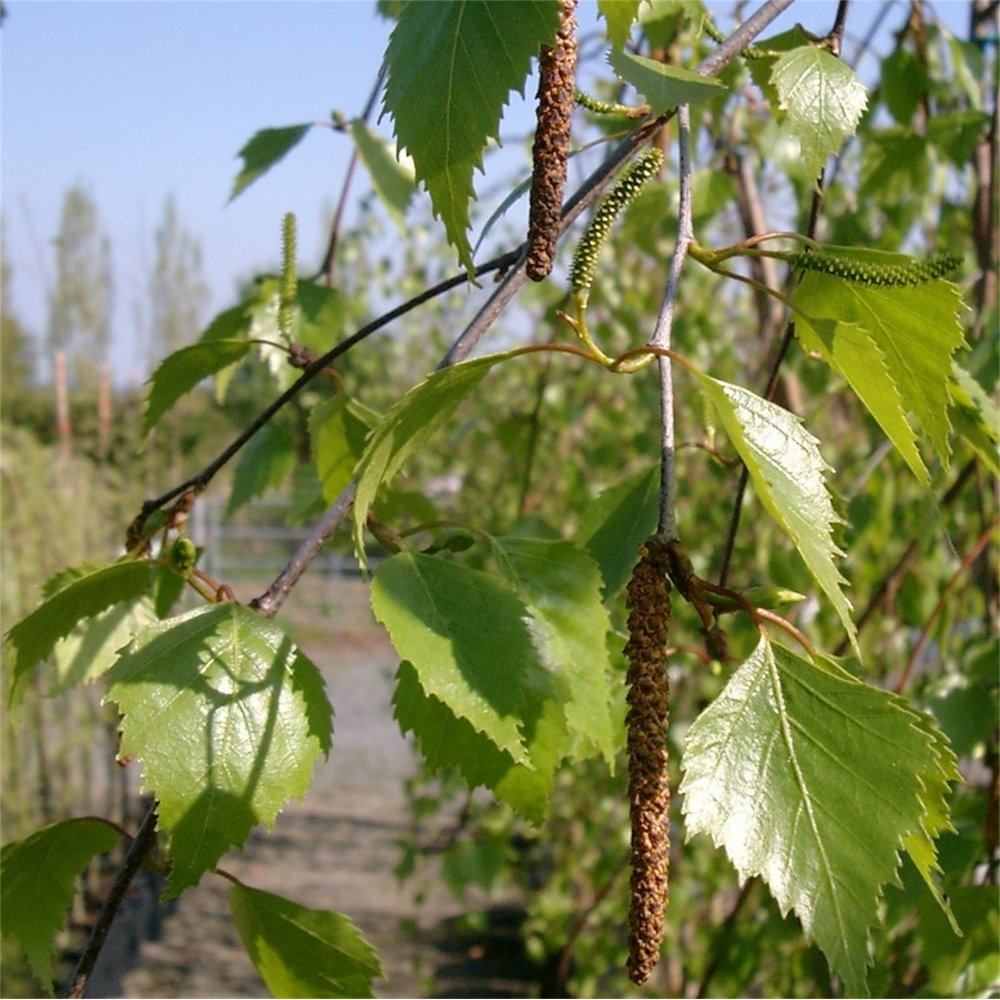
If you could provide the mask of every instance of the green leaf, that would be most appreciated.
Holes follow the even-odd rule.
[[[598,10],[600,15],[607,22],[607,35],[612,46],[616,49],[622,49],[629,39],[631,27],[636,19],[642,0],[598,0]]]
[[[957,919],[967,931],[962,939],[957,939],[951,932],[946,915],[936,906],[932,908],[929,900],[919,909],[919,926],[922,945],[921,958],[929,973],[928,994],[936,996],[979,996],[993,992],[1000,975],[1000,911],[997,906],[996,885],[961,885],[953,887],[951,900]]]
[[[861,181],[858,195],[859,199],[892,199],[892,204],[898,204],[908,194],[924,194],[929,184],[929,164],[927,139],[910,126],[893,126],[882,130],[866,132],[862,154]]]
[[[398,146],[411,154],[417,179],[429,190],[434,214],[442,219],[449,242],[456,248],[460,262],[471,272],[473,265],[468,236],[470,202],[474,197],[473,170],[482,167],[482,155],[490,139],[497,139],[501,114],[511,91],[521,92],[539,46],[553,42],[559,22],[559,0],[455,0],[447,4],[409,3],[403,8],[386,49],[387,77],[383,107],[392,115]]]
[[[55,695],[66,691],[80,684],[92,682],[104,674],[115,662],[119,650],[125,646],[136,633],[156,619],[151,599],[144,595],[137,599],[116,604],[103,612],[78,624],[68,636],[56,643],[49,657],[52,669],[53,683],[48,693]]]
[[[833,320],[839,324],[851,324],[864,331],[865,338],[844,339],[838,361],[844,372],[874,362],[868,339],[882,352],[889,377],[898,392],[898,403],[891,388],[885,387],[887,401],[879,402],[874,383],[860,396],[923,482],[927,476],[919,470],[899,428],[899,410],[912,412],[922,426],[938,456],[946,465],[949,454],[949,405],[953,354],[965,341],[958,317],[962,306],[960,289],[942,278],[910,286],[874,286],[809,271],[796,290],[793,301],[821,341],[823,337],[808,318]],[[837,255],[848,255],[862,265],[867,261],[910,263],[909,256],[835,246]],[[845,354],[854,355],[845,362]]]
[[[151,580],[150,564],[140,561],[124,561],[96,570],[64,586],[28,616],[9,630],[6,637],[10,675],[12,679],[12,701],[19,694],[23,683],[31,674],[35,666],[50,654],[58,641],[69,635],[79,622],[98,615],[115,604],[135,601],[148,590]]]
[[[546,702],[542,715],[535,722],[525,740],[532,765],[517,764],[512,757],[466,719],[458,716],[440,699],[425,692],[414,665],[404,660],[400,665],[393,699],[394,715],[403,733],[413,733],[419,745],[423,763],[433,772],[455,767],[470,787],[484,786],[535,825],[544,822],[556,767],[561,759],[558,749],[565,741],[565,725],[558,707],[551,701]]]
[[[950,162],[959,168],[963,168],[969,161],[977,145],[988,130],[991,117],[987,112],[971,110],[946,114],[934,115],[927,125],[927,137],[929,142],[933,143]]]
[[[238,932],[252,962],[273,996],[281,998],[374,998],[372,982],[384,974],[376,952],[347,917],[334,911],[315,909],[300,905],[277,895],[238,883],[229,892],[230,910]]]
[[[356,119],[351,124],[351,133],[361,158],[370,176],[376,192],[398,226],[405,231],[404,218],[415,189],[415,179],[412,164],[400,162],[387,143],[374,133],[362,119]]]
[[[76,877],[96,855],[110,851],[119,842],[119,834],[108,825],[95,819],[84,818],[67,820],[49,825],[24,839],[6,844],[0,852],[0,920],[4,936],[15,941],[28,958],[34,973],[51,994],[53,989],[52,956],[55,939],[62,927],[76,890]]]
[[[230,197],[230,201],[284,157],[306,134],[312,127],[312,122],[280,128],[269,128],[258,131],[242,148],[238,155],[243,159],[243,167],[235,180]]]
[[[404,395],[390,410],[371,434],[357,469],[358,484],[353,509],[355,545],[361,562],[365,566],[363,531],[370,508],[381,485],[394,477],[406,460],[421,448],[438,427],[451,415],[464,398],[474,390],[493,366],[512,355],[505,353],[474,359],[436,371]]]
[[[368,431],[378,423],[379,416],[341,392],[335,396],[316,405],[309,416],[309,431],[314,464],[323,489],[323,497],[328,504],[333,503],[352,479],[358,462],[363,452]]]
[[[993,475],[1000,476],[1000,456],[997,451],[1000,440],[1000,412],[994,402],[971,374],[955,361],[952,368],[955,379],[951,389],[953,407],[952,415],[957,432],[976,453]]]
[[[908,126],[911,122],[916,108],[928,91],[929,79],[921,61],[918,57],[901,46],[897,46],[895,50],[882,61],[881,92],[886,106],[897,123]]]
[[[143,434],[148,434],[163,415],[184,395],[196,386],[205,378],[241,360],[246,356],[252,345],[244,339],[203,341],[176,351],[161,362],[149,381],[151,387],[143,424]]]
[[[296,464],[296,442],[293,434],[285,425],[272,421],[259,430],[244,447],[234,473],[229,498],[224,515],[229,518],[234,512],[254,498],[279,487],[284,483]]]
[[[932,716],[919,712],[916,724],[931,741],[934,752],[934,761],[921,776],[923,813],[919,830],[909,834],[904,840],[904,847],[934,898],[945,915],[954,934],[961,937],[962,933],[948,900],[936,880],[942,871],[937,856],[936,842],[941,833],[955,829],[951,822],[948,806],[949,782],[961,782],[955,755],[946,736],[936,726]]]
[[[602,492],[587,508],[582,517],[577,533],[577,540],[599,567],[604,581],[604,595],[606,600],[612,599],[625,584],[639,557],[639,547],[655,528],[658,514],[659,492],[659,469],[652,467]]]
[[[806,320],[801,312],[795,326],[796,335],[805,350],[817,353],[833,369],[841,374],[881,427],[921,483],[929,483],[928,472],[916,444],[916,437],[906,418],[903,402],[896,384],[890,375],[884,354],[867,330],[856,324],[826,318]],[[793,301],[800,304],[801,285]]]
[[[173,865],[165,894],[169,899],[195,883],[230,847],[241,845],[257,822],[271,823],[291,798],[305,795],[317,755],[329,752],[332,728],[331,711],[319,673],[278,626],[237,603],[223,603],[203,607],[142,630],[109,673],[108,699],[117,703],[122,714],[121,753],[141,760],[144,785],[159,801],[159,827],[168,834]]]
[[[679,66],[669,65],[650,59],[621,51],[611,51],[607,59],[620,78],[629,83],[643,96],[655,115],[661,115],[673,110],[681,104],[711,99],[727,89],[720,80],[698,74]]]
[[[849,66],[826,50],[810,45],[803,45],[781,55],[773,66],[771,79],[779,98],[779,107],[785,114],[789,130],[798,138],[802,156],[810,176],[818,176],[829,156],[838,152],[845,137],[853,134],[867,105],[867,91]]]
[[[602,578],[592,558],[569,542],[522,538],[494,538],[491,544],[501,575],[528,608],[528,628],[535,648],[551,677],[569,729],[581,746],[601,753],[611,766],[620,743],[618,729],[612,717],[611,665],[607,653],[606,637],[612,626],[602,600]]]
[[[865,996],[869,930],[876,923],[882,887],[896,878],[900,850],[907,837],[923,830],[928,807],[924,778],[945,779],[937,734],[898,697],[860,682],[828,661],[811,664],[765,638],[688,732],[681,786],[689,836],[703,831],[727,851],[742,880],[758,874],[766,882],[784,914],[794,909],[807,935],[824,951],[832,970],[844,979],[846,996]]]
[[[817,441],[803,427],[799,417],[743,388],[699,374],[698,378],[717,411],[726,431],[747,468],[762,504],[789,535],[813,576],[836,610],[852,643],[856,646],[856,631],[851,618],[851,606],[841,589],[843,581],[834,563],[834,556],[841,554],[832,541],[832,527],[839,520],[834,511],[825,482],[826,465],[820,454]]]
[[[525,606],[503,583],[490,575],[432,556],[405,551],[380,564],[372,580],[372,608],[376,618],[386,626],[398,655],[413,664],[424,692],[439,699],[457,716],[467,720],[519,764],[532,763],[523,738],[522,723],[539,715],[543,694],[538,690],[539,672],[527,626]]]

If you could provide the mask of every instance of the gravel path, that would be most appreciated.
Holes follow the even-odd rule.
[[[253,887],[276,892],[308,906],[338,910],[352,919],[380,954],[387,979],[375,982],[380,997],[426,997],[431,977],[442,958],[428,942],[435,938],[435,926],[458,912],[458,905],[442,891],[416,908],[408,888],[399,886],[392,872],[398,860],[397,840],[405,833],[407,818],[401,784],[413,769],[414,758],[391,715],[391,679],[398,662],[384,635],[362,622],[322,650],[303,638],[303,645],[324,674],[336,714],[333,748],[329,761],[320,763],[305,803],[294,803],[280,816],[273,831],[255,831],[243,852],[233,851],[219,865]],[[199,885],[183,894],[174,912],[165,920],[161,939],[142,944],[138,967],[124,977],[122,996],[139,998],[178,997],[264,997],[269,995],[244,952],[228,914],[227,881],[207,874]],[[411,920],[417,932],[403,932],[401,921]]]

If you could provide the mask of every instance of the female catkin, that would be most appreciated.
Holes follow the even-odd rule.
[[[669,691],[666,670],[666,642],[671,610],[667,572],[669,565],[668,545],[663,539],[653,536],[643,545],[626,590],[629,639],[625,647],[629,708],[627,718],[628,789],[631,824],[631,863],[628,974],[635,983],[644,983],[657,963],[662,938],[669,886],[669,817],[670,795],[666,731],[669,703]]]
[[[567,169],[572,111],[575,103],[575,77],[577,49],[575,8],[577,0],[563,0],[555,46],[543,46],[540,57],[540,75],[537,99],[537,122],[533,150],[533,170],[530,197],[528,249],[526,273],[533,281],[541,281],[551,272],[554,261]]]
[[[637,157],[635,161],[627,167],[591,219],[575,251],[570,270],[570,280],[573,291],[578,295],[587,296],[594,279],[598,254],[616,218],[640,191],[645,182],[657,173],[663,165],[663,152],[657,147],[650,147]]]

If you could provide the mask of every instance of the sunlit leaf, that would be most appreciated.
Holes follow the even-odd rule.
[[[728,435],[746,466],[761,502],[791,538],[813,576],[835,608],[851,641],[856,644],[856,631],[851,618],[851,606],[841,589],[843,582],[833,559],[840,554],[832,539],[833,525],[839,521],[833,509],[825,479],[828,469],[820,454],[817,441],[803,427],[800,420],[788,411],[740,387],[699,374],[699,380],[716,409]]]
[[[386,50],[387,77],[383,107],[392,115],[398,146],[412,157],[417,178],[428,190],[435,215],[442,219],[449,242],[456,248],[461,264],[471,272],[473,265],[468,236],[474,169],[482,167],[482,155],[490,139],[498,139],[501,114],[511,92],[522,90],[532,62],[541,45],[553,42],[559,21],[559,0],[455,0],[449,3],[409,3],[402,9]]]
[[[611,765],[618,747],[618,730],[609,712],[613,703],[606,637],[612,626],[602,600],[602,581],[596,565],[585,553],[568,542],[521,538],[494,538],[491,545],[501,575],[523,601],[529,614],[528,626],[535,649],[550,674],[570,731],[582,746],[600,752]]]
[[[776,60],[772,70],[771,79],[779,98],[779,107],[785,114],[788,126],[799,141],[803,160],[810,176],[818,176],[829,156],[838,152],[845,137],[853,134],[867,105],[867,91],[850,67],[831,53],[814,45],[803,45],[783,54]]]
[[[953,355],[965,340],[958,316],[962,307],[961,293],[953,283],[940,279],[913,285],[873,285],[809,271],[795,291],[794,303],[807,317],[801,321],[809,325],[809,317],[829,319],[861,329],[865,337],[842,337],[836,361],[845,374],[852,372],[852,383],[873,413],[919,477],[923,478],[899,427],[900,410],[912,413],[922,426],[939,458],[947,465],[949,453],[949,414]],[[878,398],[878,379],[869,377],[863,393],[864,375],[856,375],[867,364],[876,364],[872,343],[881,351],[891,383],[885,385],[886,401]],[[862,264],[876,253],[872,251],[856,251],[852,255]],[[878,254],[877,259],[890,258],[907,261],[904,255]],[[822,329],[815,336],[824,341]]]
[[[924,781],[928,775],[947,780],[936,733],[898,697],[859,682],[829,661],[810,663],[765,638],[687,733],[682,790],[689,835],[704,831],[727,852],[742,880],[758,874],[769,887],[783,913],[793,909],[808,936],[824,951],[832,970],[844,979],[846,995],[865,996],[869,933],[878,916],[878,904],[884,886],[895,879],[905,838],[927,832],[928,802]]]
[[[62,928],[76,891],[76,877],[96,855],[110,851],[119,841],[120,835],[107,824],[91,818],[81,818],[54,823],[21,840],[6,844],[0,852],[0,922],[4,936],[16,942],[28,958],[34,973],[51,994],[53,988],[52,957],[56,936]]]
[[[889,373],[884,354],[872,336],[862,327],[854,323],[824,318],[807,320],[801,315],[795,326],[795,332],[804,349],[817,353],[832,368],[841,374],[878,422],[920,482],[927,483],[929,479],[925,464],[916,445],[916,437],[907,420],[899,390]]]
[[[141,561],[123,561],[91,572],[59,589],[32,613],[10,629],[6,636],[9,669],[12,680],[12,700],[20,693],[21,686],[36,666],[50,654],[58,641],[69,635],[81,620],[93,618],[116,604],[134,602],[149,589],[151,581],[150,563]]]
[[[230,908],[236,928],[252,962],[273,996],[281,998],[374,998],[373,980],[384,975],[377,954],[347,917],[334,911],[314,909],[297,904],[283,897],[244,885],[234,885],[229,894]]]
[[[142,630],[109,673],[108,698],[117,704],[122,714],[121,754],[135,756],[141,763],[144,787],[159,799],[159,826],[169,837],[172,867],[165,895],[174,896],[193,884],[232,846],[242,845],[254,825],[272,822],[289,800],[305,794],[317,755],[329,751],[332,727],[330,706],[318,671],[275,624],[237,603],[205,606]]]
[[[598,0],[598,10],[600,15],[606,21],[608,38],[614,48],[622,49],[629,38],[631,27],[637,16],[642,0]]]
[[[519,764],[531,764],[521,727],[539,714],[543,695],[536,686],[539,672],[526,622],[526,609],[513,592],[492,576],[437,557],[405,551],[381,564],[372,577],[372,607],[377,619],[386,626],[399,657],[413,664],[424,692],[439,699],[458,716],[467,720]]]
[[[976,453],[993,475],[1000,476],[1000,454],[997,449],[1000,442],[1000,412],[994,402],[973,377],[955,361],[953,368],[955,383],[952,387],[952,416],[956,431]]]
[[[69,635],[57,642],[49,656],[53,681],[48,693],[56,695],[80,684],[92,682],[104,674],[115,662],[119,650],[126,645],[137,632],[154,621],[156,617],[150,598],[144,595],[135,600],[116,604],[101,613],[78,624]]]

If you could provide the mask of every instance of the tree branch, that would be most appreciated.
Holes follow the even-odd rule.
[[[156,802],[147,812],[129,847],[121,867],[117,874],[74,973],[68,997],[73,998],[83,997],[91,974],[106,940],[109,931],[120,906],[135,876],[144,863],[156,840]]]
[[[666,351],[671,349],[673,316],[678,292],[680,275],[689,245],[693,241],[691,156],[690,151],[690,108],[685,104],[678,107],[679,197],[678,233],[669,265],[667,281],[650,346]],[[668,541],[678,540],[675,505],[675,454],[672,367],[672,360],[668,354],[659,354],[657,360],[660,378],[661,418],[661,468],[658,533]]]

